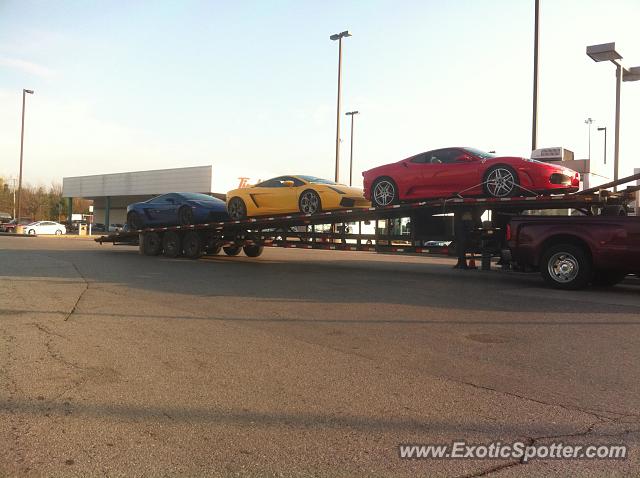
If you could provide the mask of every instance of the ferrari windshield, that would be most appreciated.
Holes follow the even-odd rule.
[[[313,183],[326,184],[334,185],[337,184],[336,182],[329,180],[315,177],[311,176],[305,176],[301,175],[297,177],[307,182]]]
[[[482,159],[489,159],[497,157],[494,154],[485,152],[479,149],[466,147],[465,150],[478,157]]]

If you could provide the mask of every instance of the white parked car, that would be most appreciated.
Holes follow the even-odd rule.
[[[29,235],[44,235],[49,234],[54,235],[59,235],[66,234],[66,227],[62,224],[56,222],[50,221],[37,221],[24,226],[23,233]]]

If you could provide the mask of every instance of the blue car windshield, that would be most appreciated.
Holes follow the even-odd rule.
[[[205,194],[195,193],[178,193],[180,194],[178,195],[187,200],[204,201],[214,201],[217,199],[213,197]]]
[[[297,177],[303,180],[311,183],[328,184],[333,185],[338,184],[333,181],[325,179],[309,176],[299,175]]]

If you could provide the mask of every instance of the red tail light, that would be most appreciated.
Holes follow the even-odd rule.
[[[506,229],[506,239],[507,241],[511,240],[512,235],[511,228],[510,224],[507,224]]]

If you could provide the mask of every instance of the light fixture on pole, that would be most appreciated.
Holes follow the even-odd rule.
[[[635,81],[640,80],[640,67],[636,67],[628,69],[624,69],[619,61],[623,57],[615,50],[615,42],[610,43],[587,46],[586,52],[589,57],[596,62],[609,61],[616,65],[616,103],[614,133],[614,181],[618,181],[619,159],[619,143],[620,121],[620,105],[621,85],[622,81]],[[617,186],[614,186],[614,191],[617,191]]]
[[[607,152],[607,127],[598,127],[597,130],[600,131],[604,131],[604,163],[606,166]]]
[[[21,192],[22,182],[23,160],[23,153],[24,133],[25,111],[25,100],[26,94],[34,94],[34,90],[23,89],[22,102],[22,120],[21,137],[20,156],[19,179],[18,189],[17,208],[17,213],[18,225],[21,215]]]
[[[335,170],[335,181],[338,182],[339,178],[340,138],[340,121],[341,99],[341,76],[342,54],[342,38],[353,36],[348,30],[330,36],[330,39],[334,41],[338,40],[339,47],[338,70],[338,89],[337,98],[336,145]]]
[[[593,119],[589,117],[583,122],[588,125],[588,159],[591,160],[591,146],[590,142],[591,138],[591,126],[593,122]]]
[[[352,181],[353,159],[353,152],[354,130],[354,116],[360,113],[358,111],[351,111],[344,114],[351,117],[351,129],[350,152],[350,167],[349,186],[352,186]]]

